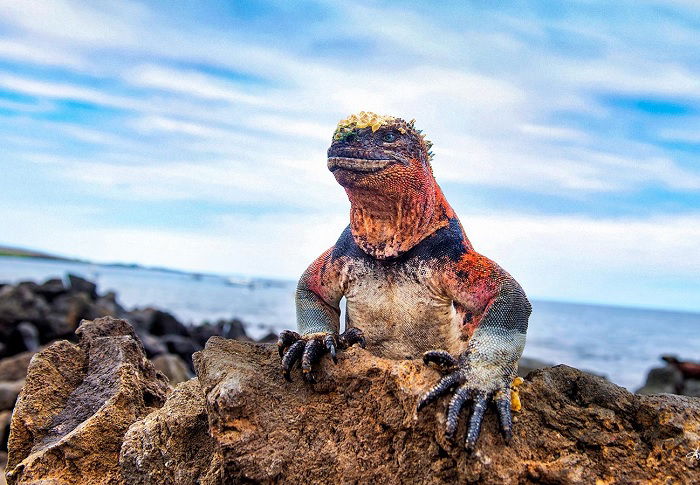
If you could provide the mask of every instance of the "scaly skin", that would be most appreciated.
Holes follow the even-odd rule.
[[[288,379],[295,363],[300,361],[305,379],[314,383],[313,365],[327,352],[335,359],[336,352],[358,342],[379,356],[396,359],[412,359],[422,355],[425,362],[434,364],[446,374],[418,403],[418,410],[451,390],[452,397],[448,407],[446,436],[452,437],[456,431],[460,412],[467,401],[472,403],[465,446],[474,449],[488,402],[494,402],[504,437],[509,441],[511,434],[510,389],[524,345],[531,307],[520,285],[495,263],[474,251],[456,215],[446,200],[432,174],[430,144],[412,124],[401,119],[362,112],[340,122],[328,152],[328,166],[351,201],[350,223],[335,244],[312,263],[300,279],[297,290],[298,332],[284,331],[279,342],[284,374]],[[338,335],[341,297],[347,298],[346,333]]]

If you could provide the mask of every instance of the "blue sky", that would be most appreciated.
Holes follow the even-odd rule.
[[[332,244],[346,223],[348,203],[325,166],[325,152],[337,120],[362,109],[414,119],[435,143],[434,171],[477,249],[504,265],[537,298],[700,310],[700,8],[692,1],[470,2],[361,2],[202,2],[0,1],[0,243],[27,246],[100,261],[124,261],[194,270],[296,278],[316,255]]]

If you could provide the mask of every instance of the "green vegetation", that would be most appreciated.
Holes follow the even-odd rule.
[[[67,258],[65,258],[36,251],[19,248],[16,248],[0,246],[0,256],[24,257],[25,258],[35,258],[58,259],[63,260]]]

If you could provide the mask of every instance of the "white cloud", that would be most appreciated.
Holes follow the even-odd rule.
[[[635,140],[636,127],[597,99],[600,93],[631,96],[699,98],[700,78],[690,52],[699,45],[693,28],[650,17],[623,27],[598,16],[585,23],[473,10],[474,18],[445,22],[440,11],[426,13],[365,3],[325,5],[344,22],[317,23],[278,44],[248,33],[245,25],[219,30],[200,19],[179,17],[179,9],[152,10],[135,2],[0,1],[0,22],[12,34],[0,42],[0,58],[47,66],[46,71],[0,72],[0,88],[39,99],[37,103],[0,99],[0,108],[23,113],[8,120],[0,136],[11,160],[35,162],[38,173],[86,197],[143,202],[186,200],[302,209],[304,214],[290,218],[276,214],[255,218],[234,215],[201,233],[112,227],[93,214],[92,229],[76,219],[64,228],[38,224],[36,230],[13,218],[13,235],[35,247],[39,231],[55,230],[56,250],[83,248],[82,256],[215,270],[224,259],[230,271],[292,275],[312,254],[333,242],[346,206],[343,194],[324,167],[324,154],[336,120],[354,111],[371,110],[415,119],[435,143],[435,170],[439,180],[565,197],[585,202],[587,198],[623,195],[650,188],[683,192],[700,191],[700,172],[679,164],[672,151]],[[631,268],[649,282],[657,270],[692,278],[677,263],[694,257],[685,240],[697,245],[697,233],[682,233],[698,217],[662,215],[651,219],[601,219],[508,214],[468,218],[475,239],[520,273],[538,296],[560,294],[572,298],[602,298]],[[34,119],[37,112],[62,115],[59,99],[119,108],[119,116],[95,114],[61,123]],[[317,42],[367,41],[367,54],[336,58],[319,58],[310,46]],[[663,139],[696,142],[691,125],[652,126]],[[554,31],[591,46],[589,50],[558,46],[550,37]],[[26,220],[46,219],[37,209]],[[242,79],[213,72],[243,73]],[[575,287],[585,278],[590,290]],[[261,263],[262,249],[273,258]],[[213,67],[206,73],[193,66]]]
[[[555,126],[532,124],[524,124],[520,126],[520,130],[524,133],[531,136],[557,140],[582,141],[590,140],[590,138],[586,133],[580,130]]]
[[[222,100],[234,104],[242,103],[257,106],[266,106],[271,104],[265,97],[248,94],[236,87],[231,83],[218,80],[211,76],[192,71],[186,71],[153,66],[144,66],[125,74],[125,79],[132,84],[171,91],[189,96],[193,96],[208,99]]]
[[[62,0],[24,0],[20,2],[9,0],[0,0],[0,12],[4,22],[11,23],[34,34],[73,41],[88,42],[94,45],[105,44],[128,44],[134,42],[137,36],[134,27],[128,23],[129,18],[135,20],[145,15],[145,10],[137,4],[127,1],[116,3],[97,1],[88,4]]]
[[[99,90],[67,83],[47,82],[34,80],[29,78],[9,75],[0,75],[0,86],[18,92],[36,96],[69,100],[85,101],[108,106],[127,108],[137,106],[132,99],[113,95],[107,94]]]
[[[16,60],[16,61],[40,64],[61,66],[79,69],[85,67],[85,61],[80,55],[65,49],[58,49],[54,46],[38,43],[33,44],[14,40],[5,39],[0,41],[0,58]]]

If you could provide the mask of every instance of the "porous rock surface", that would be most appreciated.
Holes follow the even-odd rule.
[[[292,384],[281,379],[276,347],[214,337],[193,357],[198,377],[178,385],[159,409],[162,399],[151,399],[151,408],[143,401],[144,389],[163,397],[163,383],[144,369],[133,373],[141,377],[126,385],[123,372],[103,372],[104,379],[90,389],[120,389],[125,399],[108,399],[91,417],[56,418],[76,414],[70,400],[89,378],[92,360],[101,346],[82,335],[79,346],[60,342],[37,354],[31,365],[26,386],[17,404],[10,444],[11,483],[104,483],[127,484],[345,483],[594,483],[698,483],[700,461],[687,457],[700,443],[700,398],[669,395],[639,396],[602,379],[563,365],[531,372],[520,390],[523,408],[516,416],[513,443],[505,447],[492,412],[488,413],[475,454],[469,455],[463,450],[464,422],[454,443],[443,435],[446,397],[416,416],[415,405],[420,395],[437,381],[439,374],[418,361],[389,361],[372,356],[368,351],[353,347],[340,355],[337,366],[325,358],[317,374],[320,380],[312,389],[294,370]],[[135,335],[116,337],[119,349],[129,347],[121,337],[135,342]],[[68,430],[80,418],[83,424]]]
[[[7,472],[8,484],[44,483],[67,484],[77,483],[106,484],[118,483],[121,477],[118,465],[118,458],[124,434],[133,422],[164,404],[168,389],[167,379],[146,359],[143,349],[132,328],[126,321],[106,317],[92,321],[84,321],[77,332],[79,341],[77,345],[62,340],[54,343],[34,356],[29,366],[25,385],[16,404],[11,423]]]
[[[184,484],[216,485],[224,482],[214,440],[210,436],[204,398],[197,379],[194,378],[177,386],[163,407],[137,422],[129,429],[124,439],[120,458],[124,482],[133,485]]]
[[[470,456],[463,450],[464,422],[454,444],[443,437],[446,398],[429,407],[417,417],[414,409],[419,396],[438,380],[438,372],[424,367],[420,361],[390,361],[375,357],[365,350],[353,348],[343,354],[337,367],[325,360],[313,391],[297,374],[293,383],[284,382],[279,375],[279,359],[273,346],[253,345],[214,337],[194,359],[201,388],[204,393],[211,434],[219,451],[223,475],[235,483],[250,481],[268,483],[531,483],[694,483],[700,479],[700,463],[686,456],[700,444],[700,399],[678,396],[637,396],[603,379],[563,365],[534,371],[520,388],[523,410],[517,415],[512,444],[505,447],[492,412],[487,416],[476,452]]]

